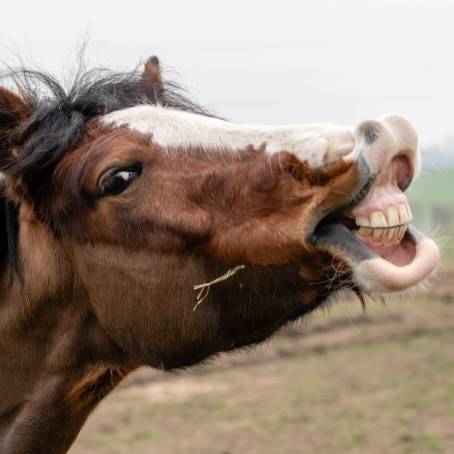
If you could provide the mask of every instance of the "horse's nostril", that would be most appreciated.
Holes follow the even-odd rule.
[[[372,145],[380,136],[381,131],[382,127],[376,120],[370,120],[362,122],[358,127],[357,133],[364,141],[365,146]]]
[[[375,141],[379,136],[379,131],[375,128],[371,126],[368,126],[364,128],[362,132],[364,136],[367,145],[368,144],[369,145],[375,142]]]

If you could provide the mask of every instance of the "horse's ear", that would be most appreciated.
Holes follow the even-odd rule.
[[[161,97],[163,92],[163,84],[161,74],[161,70],[159,60],[157,56],[150,56],[146,62],[145,61],[144,70],[142,74],[141,82],[149,88],[155,92],[155,94]]]
[[[0,171],[7,173],[9,168],[16,158],[16,152],[14,147],[15,143],[15,138],[16,132],[21,122],[25,120],[29,115],[30,111],[28,106],[20,97],[9,90],[0,86]]]

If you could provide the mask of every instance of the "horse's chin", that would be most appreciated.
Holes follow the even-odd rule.
[[[314,233],[314,242],[316,246],[327,251],[331,254],[346,261],[352,270],[354,281],[360,290],[372,293],[394,292],[406,290],[424,281],[437,267],[439,260],[439,250],[435,243],[410,225],[400,242],[387,248],[375,247],[361,238],[357,232],[340,223],[327,223],[319,226]]]

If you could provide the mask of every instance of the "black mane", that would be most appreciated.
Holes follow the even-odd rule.
[[[68,89],[54,77],[48,73],[26,68],[10,70],[0,75],[0,83],[12,84],[29,109],[30,115],[20,124],[9,140],[10,148],[15,150],[14,156],[10,154],[0,160],[0,167],[24,185],[33,196],[32,203],[38,209],[40,198],[46,194],[51,175],[55,167],[67,152],[77,147],[83,136],[86,122],[94,118],[117,110],[142,104],[159,105],[174,109],[209,115],[207,111],[188,99],[179,85],[165,80],[157,91],[156,85],[144,79],[142,72],[115,72],[105,69],[84,70],[82,64]],[[18,261],[16,248],[17,232],[17,207],[13,207],[5,198],[0,197],[0,265],[8,261],[17,270]]]
[[[93,69],[85,72],[79,71],[68,89],[52,76],[44,72],[26,69],[19,69],[8,73],[1,78],[11,80],[22,98],[30,109],[31,114],[20,126],[10,144],[18,149],[18,158],[9,163],[11,174],[33,190],[39,190],[39,182],[43,180],[67,151],[76,147],[83,135],[85,123],[91,119],[121,109],[141,104],[161,105],[165,107],[208,115],[205,110],[188,99],[177,84],[170,82],[164,82],[161,90],[157,91],[152,84],[145,82],[140,72],[117,73],[104,69]]]

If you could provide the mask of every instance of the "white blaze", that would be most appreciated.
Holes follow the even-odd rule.
[[[195,147],[204,149],[208,152],[227,151],[238,152],[249,146],[256,148],[264,146],[267,153],[272,154],[284,151],[293,152],[300,160],[306,160],[313,166],[317,166],[329,160],[338,158],[352,150],[354,145],[351,129],[329,124],[316,124],[281,126],[241,125],[219,119],[152,105],[140,105],[110,113],[102,118],[103,123],[116,127],[125,126],[131,129],[150,136],[154,142],[165,148],[188,150]]]

